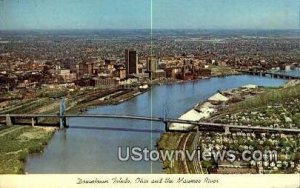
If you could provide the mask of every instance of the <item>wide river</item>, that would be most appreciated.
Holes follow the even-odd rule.
[[[125,156],[125,147],[131,147],[135,146],[144,147],[155,149],[155,145],[164,129],[164,125],[160,123],[154,123],[143,121],[130,120],[108,119],[73,118],[68,121],[71,128],[57,131],[42,153],[30,155],[27,160],[25,171],[29,173],[162,173],[162,167],[159,161],[155,162],[143,161],[136,162],[131,160],[124,162],[118,160],[118,147],[122,147],[122,151]],[[169,117],[177,117],[192,107],[200,101],[205,100],[219,90],[234,88],[248,84],[254,84],[264,86],[279,86],[286,82],[284,80],[244,75],[237,75],[218,78],[213,78],[189,82],[155,86],[149,91],[118,105],[101,106],[90,109],[85,113],[95,114],[99,113],[114,114],[124,114],[150,116],[150,115],[163,117],[165,114]]]

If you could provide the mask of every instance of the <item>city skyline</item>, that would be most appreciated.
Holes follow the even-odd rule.
[[[207,1],[209,0],[192,0],[185,2],[178,0],[166,0],[162,1],[154,0],[148,0],[144,1],[132,0],[125,1],[117,0],[110,1],[106,0],[96,1],[73,1],[69,0],[61,1],[56,0],[52,1],[44,0],[45,1],[30,0],[22,1],[12,0],[10,1],[4,0],[0,2],[0,30],[21,30],[42,29],[49,30],[72,29],[149,29],[152,27],[154,29],[255,29],[259,30],[294,29],[299,29],[299,1],[293,0],[281,1],[283,0],[264,0],[260,1],[256,0],[250,1],[226,0]]]

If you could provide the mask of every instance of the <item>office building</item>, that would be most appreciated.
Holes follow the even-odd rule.
[[[125,63],[126,73],[127,77],[132,74],[137,74],[138,72],[138,56],[136,51],[134,50],[130,50],[126,49],[125,52]]]

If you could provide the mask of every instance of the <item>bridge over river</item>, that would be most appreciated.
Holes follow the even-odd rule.
[[[290,79],[295,79],[299,80],[300,78],[300,76],[298,75],[292,75],[279,73],[275,72],[261,71],[239,71],[245,74],[253,75],[257,76],[261,76],[274,78],[285,79],[292,80]]]
[[[6,118],[6,125],[9,126],[13,124],[17,124],[15,119],[31,119],[32,126],[38,123],[38,118],[56,118],[60,120],[60,124],[55,124],[61,128],[69,128],[69,125],[67,123],[67,118],[88,118],[111,119],[126,119],[133,120],[146,121],[161,122],[165,127],[165,131],[169,132],[170,131],[183,131],[185,132],[198,130],[199,131],[213,131],[220,132],[224,131],[227,133],[239,131],[252,132],[275,132],[293,134],[300,134],[300,129],[296,128],[276,128],[256,126],[235,125],[229,124],[224,124],[208,122],[196,121],[178,119],[163,117],[156,117],[140,116],[132,115],[110,114],[64,114],[60,115],[56,114],[0,114],[0,118]],[[172,127],[172,123],[191,125],[189,126],[184,126],[184,128]]]

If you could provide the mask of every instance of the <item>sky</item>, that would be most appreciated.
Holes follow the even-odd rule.
[[[299,29],[299,16],[300,0],[0,0],[0,30],[39,29],[142,29],[147,29],[151,28],[158,29]]]

